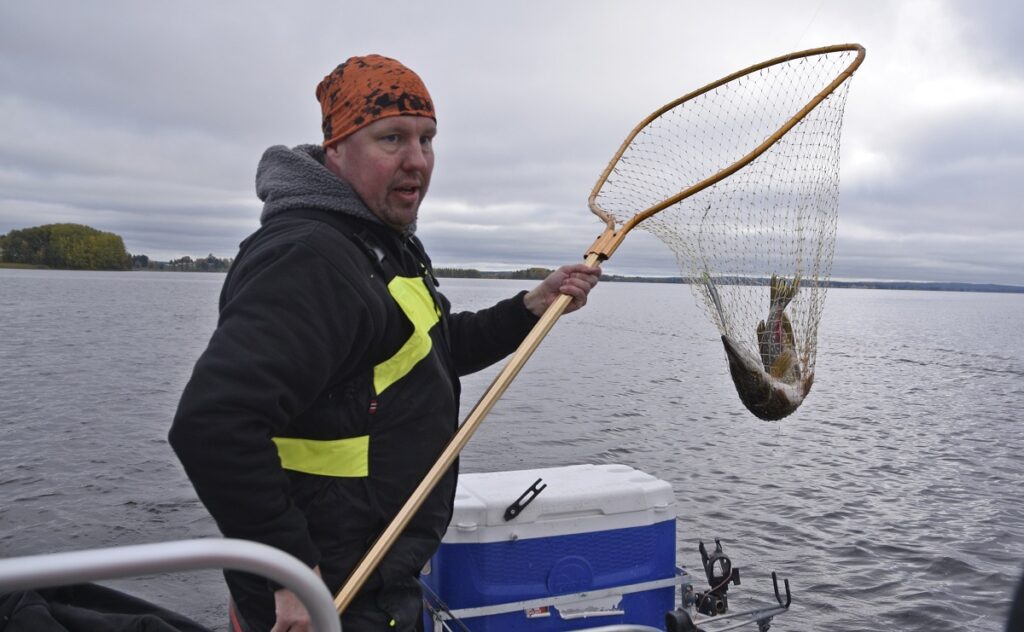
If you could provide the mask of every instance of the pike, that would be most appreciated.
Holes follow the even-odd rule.
[[[757,417],[770,421],[782,419],[796,410],[809,392],[813,382],[813,374],[803,375],[797,353],[793,327],[785,311],[799,290],[800,276],[796,275],[791,283],[773,274],[771,278],[769,311],[767,318],[759,323],[756,330],[760,358],[756,358],[728,335],[722,335],[722,341],[726,352],[731,376],[742,403]],[[704,273],[704,283],[721,320],[723,331],[730,331],[716,286],[709,275]]]

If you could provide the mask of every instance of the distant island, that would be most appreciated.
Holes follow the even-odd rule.
[[[88,226],[70,223],[60,223],[15,230],[0,236],[0,267],[114,271],[137,270],[223,272],[229,268],[233,260],[216,258],[212,253],[205,257],[192,258],[187,256],[169,261],[156,261],[143,254],[133,255],[126,251],[122,237],[114,233],[100,231]]]
[[[131,259],[126,250],[122,238],[114,233],[104,232],[79,224],[63,223],[46,225],[12,231],[0,237],[0,262],[19,267],[42,267],[78,270],[126,270],[131,268]]]

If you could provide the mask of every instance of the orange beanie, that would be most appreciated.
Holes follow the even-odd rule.
[[[316,96],[321,106],[322,114],[323,146],[327,148],[361,128],[377,120],[390,116],[409,115],[425,116],[436,120],[432,100],[419,76],[396,60],[378,55],[370,55],[359,57],[352,57],[337,67],[321,81],[316,90]]]

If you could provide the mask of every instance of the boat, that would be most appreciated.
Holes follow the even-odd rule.
[[[594,632],[720,632],[744,628],[765,631],[792,603],[788,579],[781,592],[776,574],[771,575],[774,601],[738,612],[729,611],[729,587],[740,585],[740,574],[717,539],[712,550],[699,543],[703,579],[676,563],[677,521],[671,484],[629,466],[581,464],[552,468],[460,474],[452,521],[440,548],[423,571],[424,630],[435,632],[488,632],[587,630]],[[261,574],[294,591],[308,608],[316,631],[341,632],[334,601],[321,580],[301,562],[286,553],[258,543],[228,539],[199,539],[0,559],[0,593],[186,570],[224,568]]]

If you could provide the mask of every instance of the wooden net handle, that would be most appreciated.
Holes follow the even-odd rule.
[[[416,512],[453,463],[483,420],[503,394],[572,300],[570,296],[561,294],[547,309],[498,375],[433,465],[388,526],[377,539],[335,597],[334,602],[339,614],[344,611],[359,590],[386,554]],[[588,256],[585,263],[594,267],[602,258],[595,253]]]

